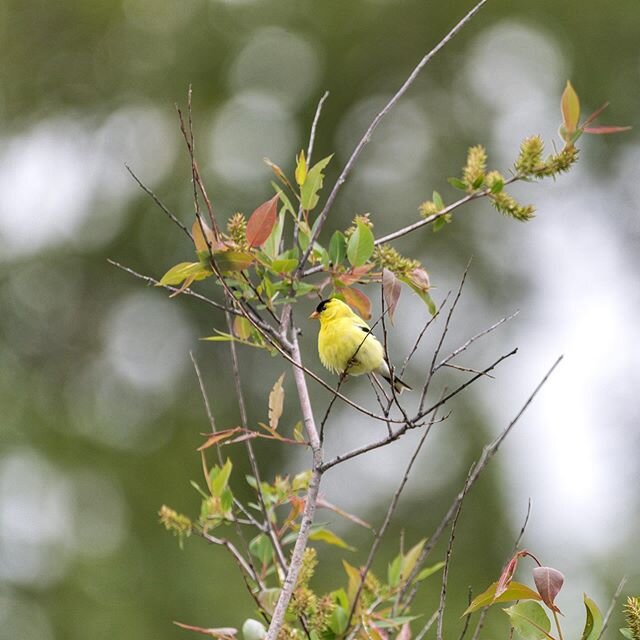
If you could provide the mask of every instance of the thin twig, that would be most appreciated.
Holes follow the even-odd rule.
[[[143,191],[149,195],[158,206],[189,238],[193,243],[193,237],[189,229],[169,210],[154,192],[143,183],[133,171],[127,163],[125,167],[129,173]]]
[[[441,584],[440,602],[438,609],[438,616],[436,636],[437,640],[443,640],[443,629],[444,613],[447,589],[450,562],[457,523],[460,514],[464,499],[468,492],[470,475],[474,468],[471,468],[467,477],[462,492],[461,498],[458,503],[451,527],[451,531],[446,553]]]
[[[423,410],[428,390],[434,374],[436,370],[435,365],[449,329],[450,323],[462,293],[466,280],[467,275],[471,264],[471,258],[466,266],[454,299],[447,315],[440,339],[434,351],[431,362],[421,394],[419,405],[421,411]]]
[[[277,560],[282,570],[286,573],[288,569],[288,565],[281,546],[280,541],[274,529],[262,490],[262,484],[256,457],[250,440],[245,440],[245,445],[250,464],[256,483],[256,491],[264,517],[268,535],[274,548]],[[243,429],[248,429],[248,420],[241,380],[236,346],[234,341],[230,341],[230,349],[232,360],[232,369],[241,422]],[[230,332],[232,323],[230,314],[226,313],[226,319]]]
[[[483,448],[481,456],[475,464],[466,484],[467,492],[473,487],[490,461],[497,452],[502,443],[520,419],[561,361],[564,356],[560,356],[550,368],[535,388],[516,415],[497,437]],[[410,584],[426,559],[455,515],[459,504],[465,496],[461,491],[456,497],[422,551],[414,569],[406,584]],[[410,603],[415,591],[404,603],[405,609]]]
[[[416,352],[424,335],[433,322],[437,319],[447,302],[451,292],[448,292],[444,299],[436,311],[434,315],[429,318],[418,335],[411,349],[404,360],[400,370],[400,376],[401,378],[409,362]]]
[[[608,608],[603,620],[603,624],[599,635],[596,640],[600,640],[603,636],[606,630],[608,625],[616,603],[628,579],[626,575],[622,577],[611,600]]]
[[[345,182],[355,163],[365,146],[370,140],[373,133],[383,119],[412,85],[421,71],[430,61],[473,17],[488,0],[480,0],[449,32],[437,45],[422,58],[402,85],[385,106],[375,117],[354,150],[333,187],[319,216],[315,231],[312,235],[309,245],[302,257],[297,270],[298,275],[302,272],[312,250],[315,242],[318,238],[325,221],[341,187]]]
[[[437,419],[437,413],[434,412],[433,418],[424,430],[405,470],[400,483],[391,500],[382,524],[376,534],[363,569],[361,571],[361,577],[357,592],[354,597],[349,616],[347,628],[349,628],[365,583],[367,575],[370,570],[379,547],[395,512],[399,501],[400,496],[405,487],[412,469],[416,461],[431,428]]]
[[[422,413],[413,418],[413,421],[417,421],[428,415],[433,410],[443,404],[469,386],[474,382],[481,377],[486,376],[488,372],[492,370],[504,360],[514,355],[518,352],[518,348],[515,348],[502,356],[490,366],[482,370],[478,371],[478,373],[454,390],[444,398],[433,405]]]
[[[514,544],[513,551],[512,555],[517,551],[523,538],[525,531],[529,521],[531,512],[532,504],[531,498],[529,498],[528,503],[526,515],[518,536]]]
[[[489,608],[490,607],[484,607],[481,611],[471,640],[479,640],[480,636]]]
[[[429,619],[420,632],[416,635],[415,640],[422,640],[426,634],[430,629],[436,621],[438,617],[438,610],[436,610]]]
[[[465,372],[483,375],[491,379],[495,379],[495,376],[489,374],[485,374],[475,369],[458,365],[448,363],[443,366],[450,368],[463,372]]]
[[[462,630],[458,640],[463,640],[467,632],[470,623],[471,615],[467,615],[465,618],[465,622]],[[472,601],[472,589],[470,585],[468,588],[468,606],[470,606]]]
[[[296,584],[316,511],[320,484],[322,475],[323,454],[304,374],[302,370],[302,361],[298,343],[296,327],[291,323],[292,358],[299,365],[292,368],[304,424],[313,451],[311,477],[305,499],[305,505],[297,536],[291,556],[288,571],[278,598],[265,640],[276,640],[283,622],[294,589]]]
[[[438,363],[434,370],[436,371],[443,366],[447,365],[450,361],[464,351],[478,339],[490,333],[503,324],[515,318],[519,314],[519,310],[507,317],[504,317],[486,329],[476,334],[470,338],[463,344]]]

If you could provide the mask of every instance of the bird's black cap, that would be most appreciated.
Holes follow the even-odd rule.
[[[330,299],[326,299],[321,301],[316,308],[316,312],[319,314],[323,312],[330,301]]]

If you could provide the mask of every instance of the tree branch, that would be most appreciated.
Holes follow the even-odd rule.
[[[315,244],[317,240],[331,208],[341,187],[344,183],[365,146],[370,140],[373,133],[383,119],[412,85],[421,71],[430,61],[475,15],[487,0],[480,0],[473,9],[466,14],[433,49],[423,57],[402,85],[385,106],[375,117],[354,150],[333,187],[318,218],[315,231],[310,240],[309,245],[301,259],[296,273],[301,274]]]

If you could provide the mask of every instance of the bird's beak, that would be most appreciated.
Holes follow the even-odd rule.
[[[309,318],[312,319],[318,319],[320,314],[316,311],[314,311],[314,312],[310,314]]]

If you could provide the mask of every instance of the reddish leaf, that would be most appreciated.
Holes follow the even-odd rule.
[[[515,553],[515,554],[505,567],[496,585],[494,601],[502,595],[507,589],[515,573],[519,558],[528,555],[528,551],[522,550]]]
[[[231,627],[219,628],[203,628],[174,621],[174,624],[184,629],[198,632],[214,638],[223,639],[228,639],[235,638],[238,631],[237,629]]]
[[[602,106],[595,111],[586,118],[582,125],[582,128],[586,127],[592,122],[609,106],[609,102],[605,102]]]
[[[407,622],[402,626],[400,631],[396,637],[396,640],[411,640],[412,635],[411,632],[410,624]]]
[[[279,195],[275,195],[274,197],[260,205],[251,215],[247,223],[247,227],[246,231],[247,241],[250,247],[259,247],[266,241],[276,223]]]
[[[500,596],[496,596],[497,581],[491,584],[486,590],[475,598],[463,614],[463,616],[474,612],[484,607],[490,606],[495,603],[506,602],[516,600],[540,600],[540,595],[527,586],[518,582],[512,581],[506,590]]]
[[[561,110],[563,118],[563,126],[570,135],[575,132],[577,128],[580,115],[580,105],[578,96],[569,80],[567,84],[561,98]]]
[[[338,291],[344,298],[346,303],[354,309],[363,319],[371,319],[371,311],[372,305],[370,299],[363,293],[357,289],[349,288],[343,288]]]
[[[401,285],[394,273],[386,268],[383,268],[382,283],[382,288],[384,300],[388,310],[388,315],[391,322],[393,325],[393,316],[398,303],[401,292]]]
[[[559,612],[558,608],[554,603],[556,597],[563,585],[564,581],[564,575],[559,571],[550,567],[536,567],[533,571],[533,577],[537,590],[545,604],[553,611]]]
[[[239,432],[242,431],[242,427],[235,427],[235,428],[219,431],[211,435],[197,450],[202,451],[229,438],[230,437]]]
[[[632,128],[629,126],[613,126],[601,125],[603,126],[588,127],[584,127],[583,130],[586,133],[594,134],[598,135],[609,134],[627,131]]]
[[[422,291],[428,291],[430,287],[430,282],[429,277],[427,271],[423,268],[419,267],[412,270],[408,276],[410,281],[419,289]]]

